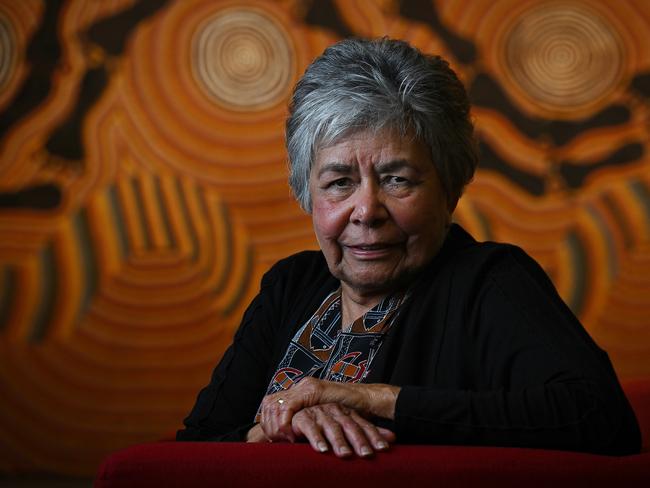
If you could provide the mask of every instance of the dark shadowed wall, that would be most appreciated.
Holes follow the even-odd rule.
[[[472,98],[482,151],[481,170],[460,203],[455,218],[478,238],[508,241],[521,245],[545,267],[563,296],[626,378],[650,375],[650,3],[645,0],[598,1],[468,0],[160,1],[110,0],[0,0],[0,470],[41,470],[88,476],[105,453],[130,444],[167,437],[178,427],[229,341],[248,301],[254,296],[262,273],[279,258],[315,245],[308,218],[292,200],[286,182],[283,124],[290,90],[308,63],[330,43],[350,35],[398,37],[449,59],[464,81]]]

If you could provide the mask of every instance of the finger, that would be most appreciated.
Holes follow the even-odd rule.
[[[284,411],[282,407],[269,408],[268,419],[268,423],[269,435],[272,440],[276,442],[295,442],[295,436],[291,427],[291,419],[293,415],[292,412]]]
[[[260,424],[256,424],[249,430],[246,436],[246,442],[250,443],[263,442],[269,442],[269,439],[265,435],[262,429]]]
[[[378,431],[386,441],[390,443],[394,443],[396,440],[396,434],[392,431],[388,429],[380,427],[377,427]]]
[[[272,401],[268,395],[262,401],[260,420],[260,425],[266,437],[273,442],[278,440],[274,433],[272,425],[273,417],[274,416],[271,410],[270,403]]]
[[[372,456],[374,452],[373,447],[364,427],[358,422],[360,421],[368,425],[369,432],[374,426],[357,415],[353,412],[348,412],[338,409],[335,419],[339,424],[347,441],[352,447],[358,456],[363,457],[367,457]]]
[[[306,438],[314,450],[321,452],[326,452],[329,450],[329,446],[325,438],[322,434],[321,428],[310,413],[304,410],[295,414],[292,420],[293,433],[298,436],[302,435]]]
[[[293,416],[304,408],[318,404],[324,388],[324,382],[311,377],[305,377],[292,388],[268,395],[263,399],[262,418],[262,422],[264,426],[264,431],[268,438],[275,441],[284,441],[295,442],[295,436],[291,424]]]
[[[351,419],[354,420],[363,431],[367,440],[375,450],[385,450],[389,448],[389,440],[383,436],[379,428],[366,419],[361,416],[355,411],[351,411],[350,414]],[[392,434],[392,432],[386,429],[382,429],[388,437],[388,433]]]
[[[262,403],[262,408],[261,425],[266,436],[273,442],[295,442],[295,436],[291,427],[291,420],[293,413],[288,406],[280,394],[276,394],[266,396]]]
[[[277,418],[277,429],[279,433],[282,433],[285,438],[290,442],[295,442],[296,438],[293,431],[292,426],[292,420],[294,415],[298,410],[291,409],[291,405],[284,403],[278,403],[279,407],[279,414]]]
[[[332,448],[333,452],[339,457],[347,457],[353,454],[353,451],[348,443],[340,423],[332,418],[329,414],[324,414],[320,411],[316,422],[321,426],[322,432]]]

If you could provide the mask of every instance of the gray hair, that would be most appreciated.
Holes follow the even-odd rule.
[[[478,162],[477,148],[470,116],[470,106],[465,89],[447,62],[439,56],[427,55],[403,41],[382,38],[373,40],[347,39],[328,47],[321,56],[315,59],[295,87],[286,124],[286,140],[290,170],[289,183],[296,198],[306,212],[311,212],[311,200],[309,192],[309,178],[314,156],[319,149],[334,144],[357,131],[389,129],[397,130],[404,136],[411,130],[416,138],[428,146],[450,206],[454,207],[465,186],[472,178]]]

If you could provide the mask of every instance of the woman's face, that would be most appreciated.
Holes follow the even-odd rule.
[[[312,202],[312,216],[315,232],[332,274],[340,280],[344,288],[362,296],[383,295],[409,282],[417,271],[431,260],[440,248],[450,221],[451,211],[427,147],[411,137],[400,136],[397,132],[387,130],[379,132],[368,131],[356,133],[338,143],[318,150],[310,175],[310,191]]]

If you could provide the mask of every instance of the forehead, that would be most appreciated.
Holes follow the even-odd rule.
[[[359,131],[339,139],[333,143],[322,147],[315,152],[314,165],[318,166],[332,162],[347,163],[376,163],[399,159],[415,163],[420,162],[430,163],[429,153],[427,147],[410,133],[403,134],[396,130],[386,129],[377,131],[373,130]]]

